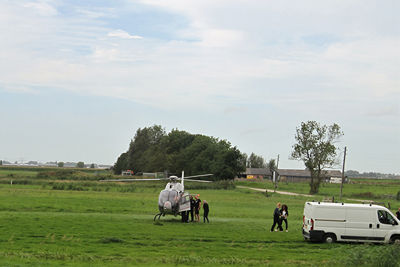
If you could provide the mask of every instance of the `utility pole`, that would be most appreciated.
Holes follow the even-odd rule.
[[[274,186],[274,192],[276,192],[277,186],[277,179],[278,181],[277,173],[279,162],[279,155],[278,153],[277,159],[276,170],[274,172],[274,183],[275,181]]]
[[[345,176],[344,177],[345,167],[346,153],[347,147],[345,147],[344,150],[344,155],[342,169],[342,178],[340,192],[340,200],[342,199],[342,195],[343,187]]]

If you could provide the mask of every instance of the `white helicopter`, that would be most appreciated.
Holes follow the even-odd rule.
[[[154,221],[167,214],[171,214],[176,216],[190,210],[190,196],[189,192],[184,192],[184,179],[190,179],[190,181],[208,183],[213,181],[201,180],[196,180],[192,178],[195,178],[211,176],[214,174],[206,174],[184,177],[184,171],[182,171],[182,177],[172,176],[168,178],[160,178],[138,179],[117,179],[99,180],[105,182],[123,182],[142,181],[146,181],[163,180],[170,179],[165,188],[165,189],[160,192],[159,196],[158,205],[159,213],[155,214]]]

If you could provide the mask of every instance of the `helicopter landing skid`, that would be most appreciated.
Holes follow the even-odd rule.
[[[153,220],[156,221],[158,215],[158,221],[160,219],[161,215],[164,215],[161,213],[157,214],[156,214]]]

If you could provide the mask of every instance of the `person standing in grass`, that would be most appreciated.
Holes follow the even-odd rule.
[[[195,214],[196,222],[199,222],[200,220],[199,212],[200,212],[201,207],[201,203],[200,194],[197,194],[195,198]]]
[[[273,232],[276,225],[278,225],[277,229],[274,230],[277,231],[278,231],[278,228],[281,231],[283,231],[281,224],[280,216],[281,216],[280,210],[281,206],[281,203],[278,202],[273,214],[273,224],[271,228],[271,232]]]
[[[396,211],[396,216],[399,221],[400,219],[400,209],[399,207],[397,213]]]
[[[206,218],[208,223],[209,223],[208,215],[209,211],[209,206],[207,201],[205,199],[203,202],[203,208],[204,212],[203,217],[203,223],[205,223]]]
[[[194,213],[195,205],[195,201],[192,195],[190,197],[190,208],[191,222],[195,221],[194,220]]]
[[[288,223],[287,219],[288,215],[288,207],[285,203],[284,205],[283,203],[282,208],[280,211],[281,215],[280,220],[281,218],[280,224],[282,229],[283,220],[285,222],[286,230],[287,233],[288,231]]]

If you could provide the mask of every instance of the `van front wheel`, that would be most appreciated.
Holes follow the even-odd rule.
[[[323,240],[326,243],[335,243],[336,241],[336,236],[333,234],[325,234]]]
[[[395,236],[391,237],[390,241],[392,242],[390,243],[396,244],[400,244],[400,236]]]

